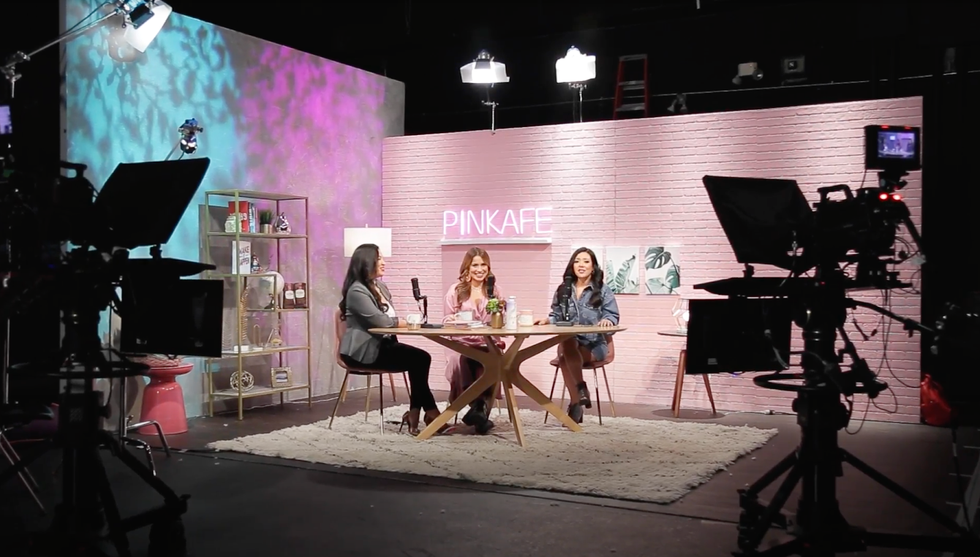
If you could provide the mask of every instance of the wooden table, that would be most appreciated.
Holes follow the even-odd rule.
[[[686,347],[680,350],[671,409],[675,418],[679,418],[683,384],[686,372]],[[717,414],[709,379],[707,374],[702,374],[703,379],[713,415]],[[662,336],[687,338],[687,331],[676,330],[660,331],[657,333]]]
[[[429,439],[444,425],[488,389],[500,383],[504,392],[510,419],[513,424],[519,445],[525,446],[525,439],[518,413],[514,387],[523,392],[572,431],[579,432],[582,428],[520,373],[520,365],[525,361],[557,345],[566,339],[575,335],[592,333],[607,334],[624,331],[626,327],[568,326],[541,325],[514,329],[495,329],[488,327],[472,329],[461,329],[446,327],[434,329],[376,328],[368,330],[373,334],[388,334],[425,337],[464,356],[480,362],[484,368],[484,373],[426,428],[417,436],[421,440]],[[487,337],[488,352],[459,342],[453,337],[468,337],[481,336]],[[515,337],[513,341],[503,353],[493,341],[491,337]],[[522,350],[522,345],[529,336],[548,336],[549,338]]]

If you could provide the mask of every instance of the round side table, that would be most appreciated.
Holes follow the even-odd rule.
[[[686,372],[686,343],[685,347],[681,349],[679,354],[677,371],[671,409],[675,418],[679,418],[683,383]],[[707,374],[702,374],[702,378],[704,382],[708,398],[711,406],[712,414],[717,414],[709,379]],[[686,331],[674,329],[675,330],[659,331],[657,335],[672,337],[678,337],[686,339],[688,335]]]
[[[176,378],[193,370],[193,364],[185,364],[180,366],[158,367],[151,367],[145,374],[150,377],[150,382],[144,390],[140,422],[158,422],[164,434],[168,435],[186,433],[188,429],[183,393],[182,389]],[[148,424],[137,431],[143,435],[151,435],[156,433],[154,426]]]

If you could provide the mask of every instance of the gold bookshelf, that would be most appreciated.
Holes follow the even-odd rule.
[[[302,308],[270,308],[249,308],[236,301],[243,300],[247,278],[268,277],[263,273],[234,273],[214,271],[206,273],[209,279],[233,279],[230,291],[236,300],[235,338],[237,342],[249,333],[248,320],[250,316],[275,313],[281,325],[284,314],[302,314],[306,322],[306,339],[301,345],[289,344],[243,351],[225,349],[220,358],[210,358],[205,361],[205,378],[209,416],[214,416],[214,402],[220,400],[237,400],[238,420],[244,420],[244,401],[256,397],[279,395],[279,403],[284,405],[286,393],[306,390],[308,406],[312,408],[311,326],[310,295],[306,297],[308,307]],[[310,249],[308,240],[309,212],[308,197],[243,190],[214,190],[205,192],[205,204],[201,220],[201,242],[204,259],[215,266],[212,247],[218,243],[236,247],[241,240],[275,241],[275,262],[281,262],[281,241],[302,241],[305,246],[304,282],[308,293],[310,289]],[[304,231],[281,233],[226,232],[213,230],[209,211],[216,207],[226,207],[231,200],[237,208],[241,200],[250,201],[255,200],[275,203],[275,215],[282,213],[282,204],[289,202],[289,210],[294,212],[302,205]],[[307,368],[304,375],[292,366],[292,384],[285,386],[271,386],[271,368],[287,366],[287,354],[302,351],[306,353]],[[215,377],[223,361],[235,359],[237,364],[232,370],[232,376],[238,378],[237,385],[230,388],[216,389]],[[249,360],[260,356],[270,356],[277,362],[270,367],[269,377],[270,387],[259,384],[268,374],[248,371]],[[246,388],[243,378],[250,373],[254,380],[252,388]],[[241,230],[241,223],[236,221],[236,230]],[[223,266],[230,266],[230,261]]]

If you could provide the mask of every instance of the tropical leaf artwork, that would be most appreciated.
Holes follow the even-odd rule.
[[[606,258],[604,268],[606,276],[605,281],[614,294],[639,294],[639,281],[638,248],[606,248]]]
[[[681,283],[680,267],[672,253],[663,247],[647,247],[645,254],[645,267],[646,289],[649,294],[672,294],[680,287]]]

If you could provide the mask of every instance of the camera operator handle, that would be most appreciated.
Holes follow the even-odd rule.
[[[818,189],[821,203],[826,202],[828,194],[839,191],[843,191],[845,193],[845,197],[849,200],[853,199],[853,193],[848,185],[844,184],[838,184],[838,185],[823,187]]]
[[[924,251],[922,243],[922,239],[917,229],[911,219],[910,215],[906,215],[902,218],[902,222],[912,239],[919,252],[924,255]]]
[[[869,309],[903,324],[905,330],[912,331],[916,330],[920,332],[932,335],[936,334],[936,330],[925,326],[921,323],[912,319],[901,316],[874,304],[857,300],[849,299],[850,307],[861,307]]]

